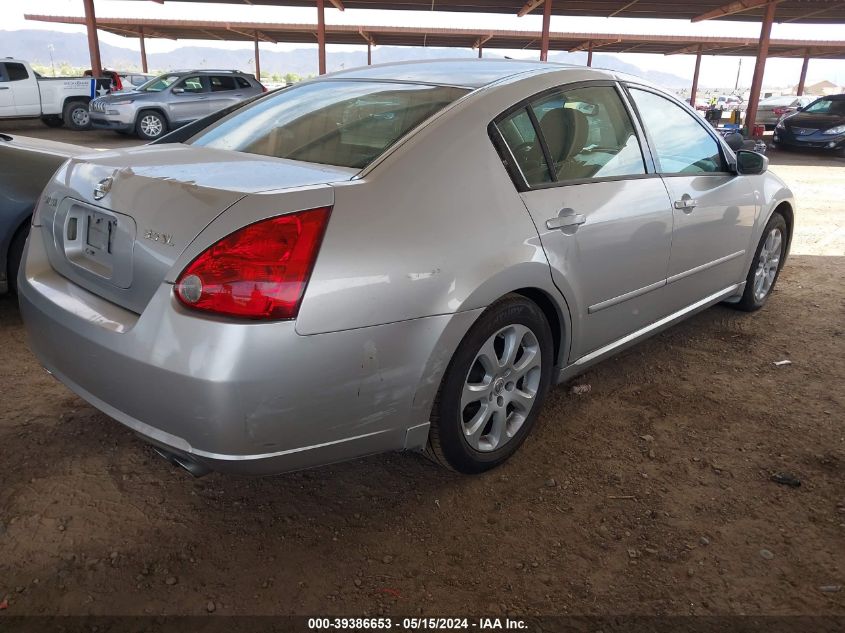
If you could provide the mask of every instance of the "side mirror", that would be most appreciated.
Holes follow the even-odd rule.
[[[767,157],[754,151],[746,150],[740,150],[736,152],[737,159],[736,168],[738,174],[745,175],[758,175],[767,171],[769,161]]]
[[[741,133],[737,132],[733,132],[725,135],[724,139],[727,145],[735,152],[736,152],[742,148],[744,143],[744,138]]]
[[[179,87],[175,87],[170,91],[174,94],[181,94],[185,92],[184,88]]]

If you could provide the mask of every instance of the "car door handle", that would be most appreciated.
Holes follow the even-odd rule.
[[[685,195],[681,199],[674,202],[674,208],[679,210],[683,210],[689,212],[693,210],[698,204],[697,200]]]
[[[0,90],[8,90],[9,88],[10,87],[4,86],[0,86]]]
[[[567,209],[562,209],[558,216],[547,220],[546,225],[548,229],[552,230],[568,228],[580,226],[586,222],[586,218],[584,214],[576,213],[571,209],[565,208]]]

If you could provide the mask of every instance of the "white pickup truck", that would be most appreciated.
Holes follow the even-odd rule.
[[[98,79],[90,77],[68,78],[44,78],[35,73],[27,62],[8,57],[0,59],[0,119],[11,118],[40,117],[45,124],[51,127],[57,127],[63,124],[72,129],[86,129],[90,127],[88,108],[89,101],[96,96],[102,96],[108,92],[109,78]]]

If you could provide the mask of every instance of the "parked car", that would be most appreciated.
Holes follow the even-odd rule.
[[[743,101],[741,98],[735,95],[721,95],[717,97],[715,107],[725,110],[730,110],[740,108],[742,107]]]
[[[89,147],[48,141],[26,137],[15,137],[0,133],[0,164],[3,168],[0,172],[0,294],[15,290],[15,283],[25,240],[28,234],[33,210],[42,191],[54,172],[67,159],[96,151]],[[150,145],[182,142],[229,113],[260,97],[260,96],[239,102],[171,132],[151,142]]]
[[[0,208],[0,295],[15,288],[16,278],[24,246],[29,230],[31,216],[36,203],[45,185],[56,170],[69,157],[93,151],[89,148],[37,139],[26,139],[18,140],[6,134],[0,133]]]
[[[800,148],[830,151],[845,157],[845,94],[820,97],[801,110],[786,116],[778,122],[773,135],[773,143],[777,146],[787,148]]]
[[[767,129],[773,129],[781,117],[797,111],[813,102],[818,97],[806,96],[772,96],[759,102],[756,118],[756,123],[765,125]]]
[[[130,90],[138,87],[156,78],[156,75],[140,73],[126,73],[120,75],[125,90]]]
[[[170,130],[203,117],[215,111],[266,91],[264,87],[252,75],[236,71],[208,70],[191,70],[164,74],[141,86],[136,91],[94,99],[90,105],[91,122],[94,127],[109,129],[125,133],[136,133],[141,139],[154,140]]]
[[[90,124],[87,105],[94,96],[108,94],[108,79],[84,78],[47,78],[39,76],[33,71],[28,62],[8,57],[0,60],[0,118],[40,118],[47,126],[56,127],[63,125],[76,130],[87,129]]]
[[[721,300],[751,312],[766,304],[788,252],[793,223],[793,195],[757,152],[733,151],[688,105],[640,79],[615,72],[522,61],[472,60],[391,64],[344,71],[295,85],[229,114],[182,143],[117,150],[67,161],[50,181],[37,208],[19,281],[21,310],[32,349],[47,369],[80,396],[144,437],[169,459],[198,475],[211,469],[259,474],[301,468],[392,450],[424,450],[438,462],[462,472],[480,472],[500,464],[514,453],[532,429],[550,384],[566,381],[601,360]]]

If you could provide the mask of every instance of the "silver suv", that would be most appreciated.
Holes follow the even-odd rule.
[[[267,91],[253,75],[233,70],[187,70],[163,74],[138,87],[134,91],[105,96],[91,101],[89,108],[92,127],[110,129],[126,134],[135,132],[140,138],[148,140],[156,139],[173,129],[196,120],[223,108]]]

